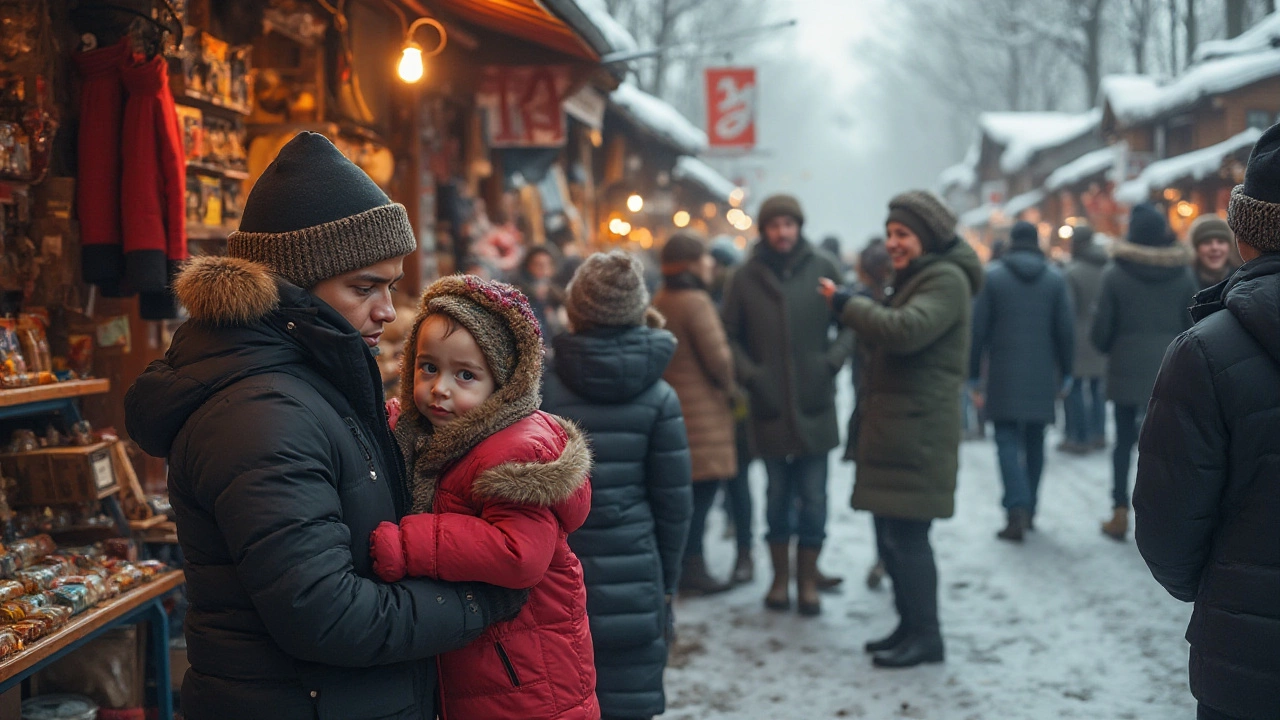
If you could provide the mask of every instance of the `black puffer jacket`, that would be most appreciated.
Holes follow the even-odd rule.
[[[419,579],[388,585],[374,579],[367,545],[371,531],[382,521],[396,522],[406,510],[407,497],[399,452],[388,431],[377,366],[359,334],[338,313],[295,286],[271,280],[262,266],[218,259],[190,268],[179,285],[187,307],[208,309],[207,322],[193,320],[180,328],[165,359],[152,364],[130,390],[126,401],[129,434],[150,454],[170,460],[169,489],[184,557],[190,604],[186,627],[190,668],[182,686],[182,706],[188,719],[434,719],[434,655],[464,646],[483,631],[484,599],[467,586]],[[258,319],[238,324],[233,317]]]
[[[1160,371],[1141,436],[1137,483],[1133,497],[1137,544],[1156,579],[1177,599],[1196,602],[1186,637],[1191,644],[1190,677],[1192,692],[1202,703],[1233,717],[1274,720],[1280,716],[1280,482],[1280,312],[1280,254],[1267,254],[1243,266],[1224,283],[1199,293],[1193,313],[1199,322],[1170,346]]]
[[[543,409],[576,422],[590,438],[596,462],[592,475],[592,508],[586,523],[568,539],[582,564],[597,673],[597,696],[604,716],[643,718],[663,713],[665,708],[662,676],[668,653],[663,631],[666,623],[664,596],[676,592],[692,505],[691,465],[681,408],[674,390],[661,378],[675,350],[675,338],[666,331],[644,328],[603,329],[555,338],[555,369],[545,377]]]

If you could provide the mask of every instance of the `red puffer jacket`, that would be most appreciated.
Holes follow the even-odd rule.
[[[595,694],[594,652],[586,614],[586,598],[581,565],[567,544],[567,535],[582,525],[590,509],[590,453],[584,436],[572,425],[538,411],[487,438],[440,476],[431,514],[409,515],[398,526],[384,522],[373,535],[372,551],[377,574],[390,582],[407,575],[461,582],[483,582],[510,588],[532,588],[526,606],[514,620],[494,625],[469,646],[439,657],[442,715],[447,720],[523,719],[596,720],[601,716]]]

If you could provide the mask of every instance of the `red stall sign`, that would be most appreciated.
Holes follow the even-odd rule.
[[[707,132],[710,148],[752,149],[755,145],[756,69],[748,67],[720,67],[706,69],[705,74],[707,106]]]
[[[562,147],[566,140],[566,123],[563,105],[571,80],[569,68],[559,66],[488,66],[484,67],[476,102],[484,111],[488,140],[492,148],[547,147]]]

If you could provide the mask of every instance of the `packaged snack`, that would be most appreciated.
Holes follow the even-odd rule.
[[[28,374],[52,373],[52,362],[47,333],[47,323],[43,316],[30,313],[19,314],[17,332],[27,363]]]
[[[58,577],[67,574],[65,566],[59,565],[46,564],[48,565],[39,565],[15,572],[15,579],[24,583],[29,593],[41,592],[47,590]]]
[[[40,609],[54,604],[54,597],[51,593],[45,592],[40,592],[23,596],[12,602],[21,607],[23,611],[24,616],[30,616]]]
[[[24,568],[35,565],[38,560],[55,552],[57,548],[52,538],[45,533],[15,541],[8,546],[9,553],[19,558],[19,565]],[[24,432],[30,435],[30,438],[24,438],[21,444],[25,448],[28,442],[34,442],[34,434],[29,431],[21,431],[15,434],[15,438]]]
[[[60,578],[55,582],[51,591],[56,595],[59,588],[70,586],[81,586],[87,589],[88,595],[88,602],[90,606],[95,605],[103,599],[106,593],[106,584],[104,579],[98,575],[86,574],[87,575],[69,576]]]
[[[0,625],[10,625],[25,618],[25,609],[15,601],[0,603]]]
[[[186,160],[190,162],[198,162],[203,161],[205,154],[203,135],[203,113],[197,108],[178,104],[175,108],[181,127]]]
[[[19,558],[12,554],[8,553],[0,554],[0,577],[7,578],[11,577],[19,566]]]
[[[67,364],[69,369],[79,378],[86,378],[93,376],[93,356],[94,336],[86,334],[69,334],[68,339]]]
[[[120,593],[126,592],[135,588],[144,582],[146,578],[141,570],[134,566],[130,565],[125,565],[109,578],[106,582],[109,587],[114,587]]]
[[[26,619],[15,622],[7,627],[17,634],[22,641],[24,645],[31,643],[48,634],[47,625],[43,620],[24,620]]]
[[[17,633],[8,628],[0,628],[0,660],[23,650],[23,644]]]
[[[149,581],[162,574],[168,571],[168,566],[159,561],[151,560],[136,563],[135,565],[143,574],[145,581]]]
[[[15,600],[26,593],[26,586],[23,582],[14,580],[0,581],[0,602],[6,602]]]
[[[78,614],[94,606],[97,599],[89,588],[83,584],[68,584],[56,589],[51,593],[57,604],[69,608],[73,614]]]

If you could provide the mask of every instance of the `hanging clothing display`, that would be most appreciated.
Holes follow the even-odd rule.
[[[119,296],[124,267],[121,226],[121,135],[124,100],[121,68],[129,52],[127,39],[120,43],[75,54],[74,59],[82,79],[79,105],[78,156],[76,195],[82,247],[82,270],[84,280],[99,286],[105,296]]]

